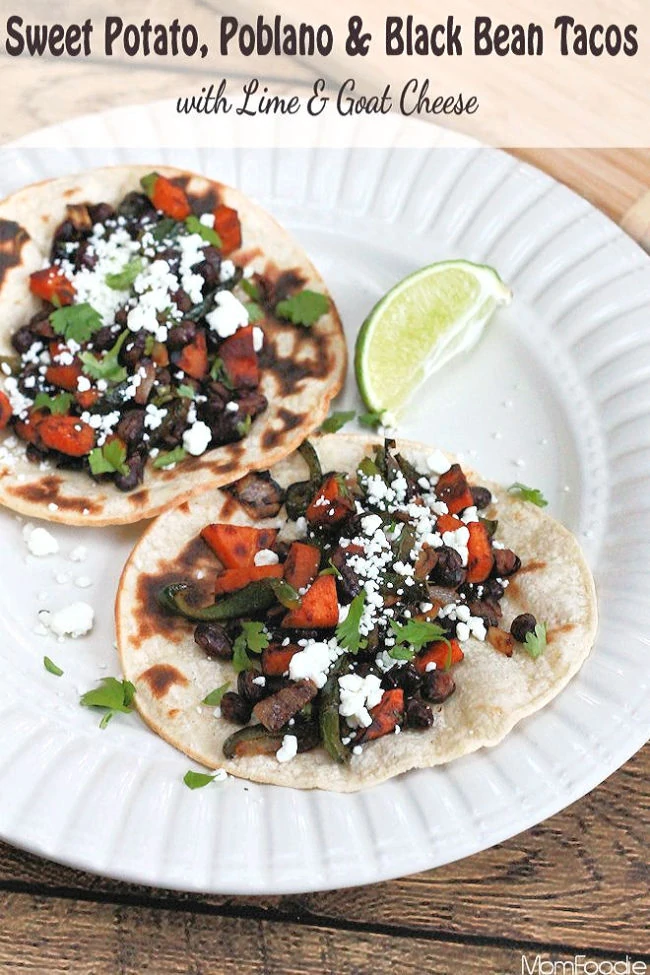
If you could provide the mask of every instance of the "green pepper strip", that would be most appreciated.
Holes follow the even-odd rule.
[[[241,278],[243,273],[241,268],[237,268],[235,273],[229,280],[222,282],[215,288],[209,292],[203,300],[188,311],[183,317],[188,320],[197,321],[204,317],[214,306],[214,300],[217,293],[226,290],[232,290]]]
[[[485,527],[490,538],[492,538],[496,532],[498,525],[498,520],[493,520],[481,517],[479,517],[479,522]]]
[[[322,744],[332,759],[340,764],[348,763],[350,759],[350,750],[341,742],[339,709],[340,693],[338,679],[342,671],[347,667],[349,660],[348,656],[344,654],[339,660],[329,676],[321,692],[321,697],[319,721]]]
[[[168,611],[194,621],[219,621],[242,618],[246,618],[269,609],[276,600],[289,609],[299,608],[301,602],[297,592],[286,581],[275,579],[265,579],[252,583],[211,605],[204,607],[194,607],[187,601],[188,585],[184,583],[173,584],[162,589],[158,594],[158,603]]]
[[[243,728],[229,736],[224,742],[222,747],[224,756],[228,759],[238,758],[238,745],[246,743],[257,743],[258,748],[253,749],[247,748],[243,750],[245,755],[260,754],[270,754],[277,751],[281,745],[285,732],[269,732],[261,723]]]

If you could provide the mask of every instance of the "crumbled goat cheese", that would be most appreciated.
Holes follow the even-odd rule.
[[[254,566],[267,566],[274,565],[279,563],[279,557],[276,553],[269,549],[262,549],[255,554],[254,559]]]
[[[230,280],[235,275],[236,269],[234,262],[228,259],[221,261],[220,270],[220,282],[224,283]]]
[[[259,352],[263,348],[264,340],[264,333],[262,329],[258,326],[253,326],[253,346],[255,352]]]
[[[212,438],[212,432],[209,426],[202,421],[197,421],[183,433],[183,448],[190,454],[194,456],[202,455],[207,450]]]
[[[226,338],[232,335],[241,327],[246,327],[249,323],[249,316],[246,307],[229,291],[225,290],[217,293],[215,297],[215,308],[205,316],[207,322],[211,330],[215,332],[222,338]]]
[[[79,601],[71,604],[47,615],[42,613],[42,617],[51,631],[61,638],[68,636],[76,638],[88,633],[94,625],[94,610],[88,603]]]
[[[427,458],[427,464],[432,473],[435,473],[441,475],[447,472],[450,468],[452,466],[450,461],[442,451],[438,450],[434,450]]]
[[[339,712],[346,719],[348,724],[353,727],[368,727],[372,721],[369,711],[381,701],[383,694],[380,678],[371,674],[365,677],[352,673],[339,678],[340,697]]]
[[[296,756],[298,749],[297,737],[295,735],[287,734],[283,736],[283,737],[281,746],[276,753],[276,758],[279,763],[284,763],[290,761]]]
[[[330,665],[339,657],[342,651],[334,638],[327,642],[314,642],[308,645],[302,650],[293,655],[289,664],[289,675],[292,680],[312,680],[319,689],[325,685]]]
[[[44,557],[55,554],[59,552],[59,544],[49,531],[41,527],[35,527],[27,523],[23,528],[23,537],[31,554],[37,557]]]
[[[153,431],[159,428],[167,414],[167,409],[159,407],[152,403],[147,405],[145,408],[145,415],[144,422],[145,428]]]
[[[70,561],[77,562],[81,562],[85,561],[87,557],[88,551],[87,547],[83,545],[76,546],[70,553],[68,557]]]

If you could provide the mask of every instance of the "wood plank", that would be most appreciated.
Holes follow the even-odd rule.
[[[340,932],[331,928],[287,923],[280,924],[254,919],[221,918],[146,907],[129,907],[15,894],[0,895],[0,914],[5,922],[0,928],[0,970],[6,975],[82,973],[137,975],[145,971],[179,975],[220,972],[229,975],[320,975],[339,972],[372,973],[376,975],[449,975],[450,971],[472,975],[521,972],[521,950],[515,947],[445,943],[379,934]]]
[[[243,898],[184,895],[118,883],[43,861],[5,845],[0,846],[0,889],[119,900],[123,903],[150,903],[233,914],[262,910],[279,919],[300,916],[335,925],[378,925],[397,932],[406,929],[427,936],[487,938],[501,937],[537,944],[552,942],[580,947],[588,944],[603,951],[650,952],[647,907],[650,897],[650,868],[647,851],[647,836],[650,829],[650,796],[646,788],[650,769],[650,747],[646,747],[616,775],[575,805],[537,827],[501,845],[464,861],[416,876],[363,888],[287,897]]]

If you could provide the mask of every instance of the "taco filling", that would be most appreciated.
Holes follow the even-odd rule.
[[[336,763],[347,763],[381,737],[430,729],[456,688],[455,672],[470,665],[462,647],[471,639],[485,643],[495,655],[540,657],[546,646],[546,625],[526,611],[505,622],[500,601],[522,565],[517,553],[501,544],[491,490],[469,483],[462,469],[437,450],[416,468],[389,440],[361,459],[356,471],[322,470],[318,455],[308,440],[299,449],[309,468],[309,478],[282,488],[268,475],[250,475],[231,489],[248,514],[259,520],[277,515],[284,503],[287,521],[279,528],[221,523],[205,525],[200,535],[222,567],[216,576],[214,603],[201,606],[190,581],[165,586],[157,597],[165,611],[195,622],[194,642],[209,658],[232,662],[233,676],[208,703],[219,701],[220,717],[241,727],[223,741],[223,756],[230,760],[258,755],[274,755],[280,764],[320,745]]]
[[[16,436],[27,443],[27,455],[32,461],[86,472],[95,480],[113,482],[120,491],[130,492],[142,482],[148,459],[158,470],[168,470],[184,459],[245,438],[253,420],[267,409],[268,401],[260,390],[264,318],[310,326],[329,310],[328,299],[284,275],[273,281],[248,267],[241,257],[242,233],[237,210],[219,203],[212,212],[195,213],[181,184],[153,172],[141,180],[142,192],[130,191],[116,207],[107,203],[69,205],[65,220],[55,229],[48,265],[29,276],[30,293],[42,301],[42,308],[10,336],[15,355],[3,357],[4,392],[0,391],[0,429],[12,426]]]

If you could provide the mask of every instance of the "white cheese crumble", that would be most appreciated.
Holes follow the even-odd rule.
[[[264,340],[264,333],[262,329],[258,326],[253,326],[253,347],[255,352],[259,352],[263,348]]]
[[[297,738],[295,735],[287,734],[283,736],[283,737],[281,746],[276,753],[276,758],[279,763],[285,763],[292,760],[297,755]]]
[[[269,549],[262,549],[255,554],[254,559],[254,566],[267,566],[274,565],[279,563],[279,557],[276,553]]]
[[[87,557],[88,551],[87,547],[83,545],[79,545],[72,549],[68,557],[70,561],[77,562],[81,562],[85,561]]]
[[[47,614],[43,612],[39,615],[53,633],[62,638],[68,636],[75,638],[82,636],[89,632],[94,624],[94,610],[87,602],[77,601],[57,611]]]
[[[381,701],[383,694],[380,678],[371,674],[365,677],[352,673],[339,678],[340,699],[339,712],[351,727],[368,727],[372,721],[369,711]]]
[[[47,529],[40,527],[35,527],[30,524],[26,524],[23,528],[23,535],[28,549],[31,554],[37,557],[44,557],[55,554],[59,552],[59,546],[58,542]]]
[[[441,475],[447,472],[450,468],[452,466],[450,461],[442,451],[438,450],[434,450],[427,458],[427,464],[432,473],[435,473]]]
[[[207,322],[211,330],[215,332],[222,338],[226,338],[232,335],[240,328],[249,325],[249,316],[246,307],[229,291],[225,290],[217,293],[215,297],[215,308],[205,316]]]
[[[194,456],[202,455],[207,450],[212,438],[212,433],[210,427],[202,421],[197,421],[183,433],[183,448],[190,454]]]
[[[313,642],[300,651],[294,654],[289,663],[289,675],[292,680],[311,680],[320,689],[324,686],[327,680],[327,674],[331,664],[339,657],[342,651],[334,638],[327,642]]]

